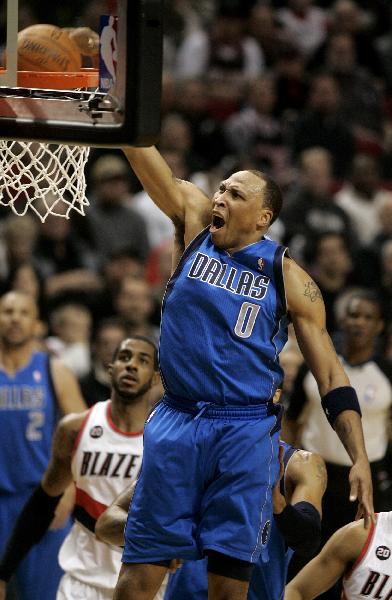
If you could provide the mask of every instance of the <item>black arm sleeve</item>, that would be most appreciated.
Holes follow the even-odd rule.
[[[288,504],[280,514],[274,514],[274,518],[279,530],[283,535],[288,546],[301,556],[311,557],[317,553],[321,542],[321,518],[319,512],[310,502],[299,502],[293,505]]]
[[[286,418],[293,421],[297,420],[301,413],[305,405],[307,400],[303,386],[305,377],[309,371],[308,367],[304,363],[299,369],[297,376],[295,380],[293,390],[290,395],[288,399],[288,405],[286,413]]]
[[[40,485],[34,491],[25,505],[16,522],[0,562],[0,579],[8,582],[17,567],[33,545],[39,542],[47,530],[54,516],[56,507],[62,495],[54,497],[49,496]]]

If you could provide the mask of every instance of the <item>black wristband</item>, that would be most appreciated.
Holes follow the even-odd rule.
[[[322,397],[321,402],[322,407],[327,418],[332,427],[338,415],[345,410],[352,410],[356,412],[361,416],[361,411],[356,391],[352,386],[343,386],[332,390]]]
[[[8,540],[6,547],[0,562],[0,579],[8,582],[19,564],[33,545],[39,542],[47,530],[54,516],[56,507],[62,495],[54,497],[48,495],[39,484],[26,503],[17,520],[11,535]]]
[[[278,514],[274,514],[274,519],[288,546],[300,554],[305,556],[309,556],[316,553],[319,547],[321,538],[321,518],[317,509],[310,502],[302,501],[293,505],[287,504],[283,511]]]

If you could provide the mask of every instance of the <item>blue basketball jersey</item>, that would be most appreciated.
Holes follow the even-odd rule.
[[[32,356],[30,362],[11,376],[0,368],[0,493],[7,494],[16,494],[36,485],[40,480],[48,464],[51,451],[52,436],[57,422],[57,404],[49,368],[49,358],[45,353],[35,352]]]
[[[167,287],[162,309],[160,349],[160,367],[165,388],[168,395],[185,399],[196,403],[202,401],[225,405],[248,405],[268,402],[281,385],[282,373],[278,356],[287,339],[287,319],[283,274],[283,258],[286,248],[269,239],[265,238],[232,254],[213,245],[209,231],[205,229],[197,236],[186,250]]]

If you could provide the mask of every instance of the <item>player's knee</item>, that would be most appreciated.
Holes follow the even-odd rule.
[[[208,572],[240,581],[249,583],[251,578],[254,566],[252,563],[245,561],[211,550],[206,552],[208,559]]]

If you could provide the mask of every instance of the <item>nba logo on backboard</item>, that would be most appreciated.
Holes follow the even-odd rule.
[[[264,265],[264,259],[261,257],[260,257],[257,262],[258,266],[258,270],[261,271],[263,271]]]
[[[106,92],[112,87],[116,80],[117,56],[117,28],[118,18],[112,15],[102,15],[100,18],[100,57],[99,64],[100,86],[100,91]]]

